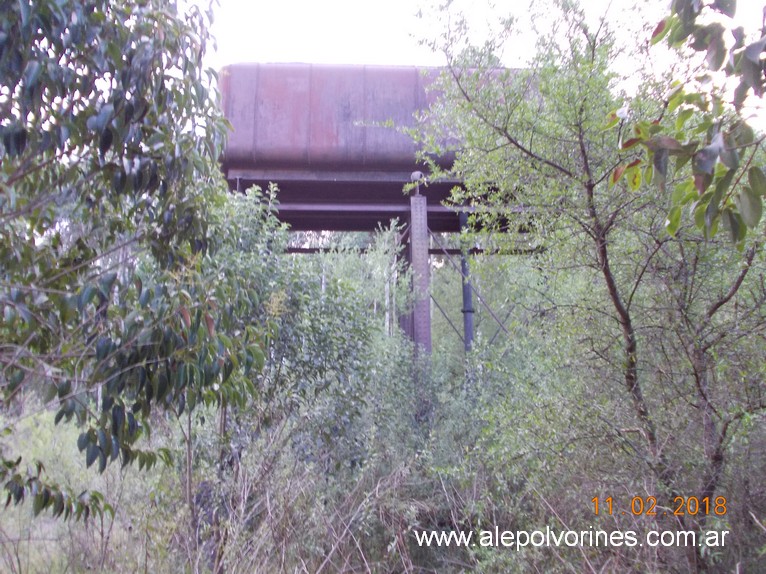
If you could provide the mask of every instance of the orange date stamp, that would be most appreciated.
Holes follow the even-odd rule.
[[[639,516],[686,516],[707,515],[724,516],[727,511],[727,502],[726,497],[720,496],[713,498],[709,497],[683,496],[675,496],[670,507],[659,507],[656,498],[652,496],[637,496],[617,502],[611,495],[603,498],[595,497],[591,500],[595,515],[603,514],[608,515],[617,514]]]

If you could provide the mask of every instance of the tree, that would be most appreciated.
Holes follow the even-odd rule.
[[[0,383],[6,408],[32,392],[59,404],[56,421],[73,419],[85,427],[77,443],[89,466],[97,461],[101,471],[113,459],[150,467],[168,452],[143,452],[134,443],[147,429],[152,408],[168,409],[179,414],[203,400],[224,402],[232,391],[227,385],[234,371],[263,365],[263,333],[247,320],[255,304],[227,269],[211,264],[210,256],[226,230],[216,229],[208,208],[222,199],[224,186],[217,163],[226,127],[210,86],[215,74],[203,66],[210,16],[192,5],[184,15],[172,0],[4,1],[0,4],[0,140],[0,303],[4,319],[0,328]],[[22,458],[10,454],[10,443],[4,444],[1,476],[11,502],[32,498],[35,512],[51,506],[54,515],[85,517],[102,502],[98,494],[76,496],[44,481],[41,462],[23,472]]]
[[[697,227],[712,237],[721,223],[728,230],[732,241],[742,249],[748,229],[756,229],[761,220],[766,184],[760,151],[765,137],[752,131],[744,107],[747,97],[763,98],[766,69],[762,57],[766,50],[766,12],[760,34],[750,39],[743,27],[734,27],[730,19],[736,14],[736,0],[717,0],[708,4],[692,0],[676,0],[671,5],[670,14],[656,25],[650,43],[655,44],[665,39],[681,58],[694,62],[694,52],[705,52],[704,62],[695,66],[696,78],[671,82],[664,99],[664,106],[655,117],[628,121],[616,111],[611,112],[608,126],[625,128],[626,138],[619,143],[625,151],[641,143],[647,156],[618,166],[613,173],[614,181],[626,173],[641,183],[641,174],[647,184],[655,183],[664,191],[673,158],[675,174],[681,180],[672,193],[667,228],[672,235],[678,230],[684,209],[688,209]],[[671,114],[675,122],[666,121]]]
[[[563,387],[543,376],[538,382],[542,403],[556,399],[545,392],[563,393],[562,408],[547,413],[543,424],[573,429],[559,441],[553,428],[539,443],[525,444],[513,435],[530,436],[528,426],[511,427],[497,442],[515,441],[522,453],[512,458],[515,469],[528,460],[526,470],[515,479],[546,504],[548,495],[571,501],[575,496],[560,491],[562,483],[586,497],[577,485],[586,479],[602,489],[647,488],[647,494],[669,508],[677,497],[713,500],[737,486],[736,476],[752,467],[723,470],[734,461],[746,464],[736,440],[745,420],[763,417],[762,354],[747,338],[764,330],[763,310],[764,294],[758,275],[763,268],[762,250],[738,236],[745,253],[718,253],[716,244],[685,226],[665,232],[666,199],[656,187],[640,185],[659,171],[669,184],[682,183],[654,157],[646,166],[634,147],[642,141],[650,150],[664,124],[637,124],[637,141],[625,142],[618,121],[605,131],[604,119],[623,106],[611,65],[615,43],[606,21],[589,27],[582,11],[568,2],[557,2],[559,31],[543,39],[530,68],[515,71],[498,68],[495,41],[456,53],[450,48],[462,44],[448,33],[444,43],[449,69],[435,88],[439,98],[422,119],[422,140],[426,153],[438,155],[450,149],[457,157],[449,175],[462,177],[464,186],[453,194],[454,202],[475,207],[477,221],[500,220],[507,229],[533,233],[548,250],[539,260],[547,286],[541,296],[550,309],[540,327],[571,348],[558,351],[568,363],[563,375],[572,382]],[[692,570],[705,570],[716,558],[703,548],[684,550],[625,550],[620,559],[626,565],[671,564],[685,558]],[[667,528],[704,532],[717,518],[711,513],[676,516]],[[630,112],[674,123],[679,119],[663,113],[650,97],[637,96]],[[496,425],[505,412],[528,418],[531,406],[510,399],[489,410],[488,420]],[[591,473],[575,482],[555,472],[582,472],[558,457],[571,454],[576,464],[592,463]],[[564,526],[580,519],[571,503],[549,506]],[[757,550],[745,539],[738,540],[752,558]],[[627,519],[609,517],[627,530]],[[602,460],[589,461],[594,452],[605,453]],[[531,468],[545,469],[535,482]],[[560,285],[579,286],[572,294]],[[650,528],[651,515],[639,527]],[[586,438],[588,447],[574,448]],[[537,359],[550,364],[548,354]],[[444,173],[433,165],[436,177]],[[523,379],[513,387],[524,389]]]

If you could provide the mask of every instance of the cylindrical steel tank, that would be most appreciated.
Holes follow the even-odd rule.
[[[220,80],[224,112],[233,127],[224,154],[224,168],[243,169],[269,167],[351,171],[377,169],[407,169],[415,165],[415,143],[402,129],[414,125],[414,114],[428,106],[426,86],[437,71],[410,67],[314,65],[310,64],[239,64],[226,67],[221,71]]]

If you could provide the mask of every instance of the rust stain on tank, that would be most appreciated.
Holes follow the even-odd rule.
[[[306,64],[239,64],[226,67],[220,74],[224,113],[233,127],[224,154],[224,166],[244,169],[261,166],[345,170],[407,168],[415,165],[416,144],[401,129],[414,126],[414,113],[428,106],[426,86],[437,71],[411,67],[310,65]]]

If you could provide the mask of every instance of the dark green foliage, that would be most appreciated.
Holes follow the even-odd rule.
[[[206,50],[208,17],[194,6],[182,15],[173,1],[28,1],[0,3],[0,76],[2,80],[0,135],[0,303],[4,319],[0,328],[0,385],[5,406],[33,393],[60,403],[55,422],[75,420],[88,428],[77,442],[88,466],[97,462],[100,472],[115,459],[149,468],[167,453],[141,451],[135,446],[153,409],[181,412],[203,402],[241,402],[254,391],[250,380],[233,378],[234,373],[263,366],[264,332],[252,320],[256,304],[232,274],[209,259],[224,234],[211,231],[210,206],[222,200],[223,186],[217,164],[226,127],[209,86],[214,73],[203,68],[202,59]],[[53,485],[44,487],[38,473],[22,480],[19,460],[5,462],[0,478],[6,481],[10,502],[33,497],[36,512],[50,506],[58,514],[79,516],[100,505],[99,498],[72,498]]]
[[[729,232],[730,240],[742,249],[748,229],[755,230],[761,219],[763,187],[745,184],[747,174],[755,173],[763,176],[761,158],[758,153],[763,141],[763,135],[756,135],[748,125],[743,106],[748,96],[763,98],[766,69],[762,57],[766,50],[766,29],[761,29],[756,38],[747,38],[744,28],[727,28],[719,22],[700,24],[706,14],[718,12],[731,18],[736,12],[736,0],[717,1],[710,4],[689,0],[677,0],[672,3],[669,16],[657,25],[651,40],[654,45],[666,38],[669,45],[681,51],[684,47],[697,52],[706,52],[706,66],[713,72],[723,69],[726,76],[738,82],[732,102],[726,87],[715,80],[712,74],[701,74],[701,78],[713,84],[712,89],[701,86],[698,81],[674,82],[662,109],[654,119],[643,118],[632,127],[647,150],[644,158],[627,158],[614,170],[617,175],[631,159],[635,166],[654,165],[656,182],[664,192],[666,180],[671,177],[688,179],[681,190],[673,193],[671,210],[667,220],[667,231],[674,236],[679,228],[682,213],[687,207],[696,226],[708,236],[714,235],[721,223]],[[668,156],[675,158],[675,171],[669,171]],[[609,125],[615,126],[617,117],[613,112]],[[727,36],[733,36],[735,42],[727,47]]]
[[[582,530],[597,526],[642,532],[659,523],[615,513],[603,523],[587,505],[596,493],[646,492],[668,506],[676,495],[746,500],[756,518],[766,513],[761,480],[753,497],[738,477],[760,475],[763,465],[740,448],[740,440],[762,455],[766,439],[741,421],[764,419],[763,349],[755,340],[764,333],[764,260],[759,238],[745,235],[761,221],[762,197],[753,191],[763,179],[761,143],[739,119],[720,125],[731,114],[721,103],[677,87],[667,103],[651,98],[653,81],[645,77],[646,90],[624,107],[612,67],[618,45],[604,19],[595,28],[571,2],[551,2],[558,15],[555,31],[543,40],[528,69],[500,73],[493,67],[495,43],[456,53],[465,40],[460,30],[442,39],[451,66],[436,86],[436,102],[424,116],[421,133],[425,157],[450,140],[457,160],[446,177],[460,177],[465,184],[452,195],[455,202],[476,207],[475,221],[494,230],[508,221],[527,223],[511,227],[504,242],[512,251],[517,243],[546,247],[532,260],[509,265],[506,286],[514,320],[508,337],[500,337],[495,350],[478,346],[476,408],[469,411],[479,422],[480,433],[463,432],[457,441],[468,454],[444,469],[455,492],[446,496],[453,519],[513,530],[551,527]],[[480,569],[488,571],[672,570],[680,564],[694,572],[758,563],[760,546],[746,532],[751,519],[697,514],[681,517],[672,529],[723,530],[731,523],[732,540],[728,548],[670,549],[626,548],[612,554],[594,550],[584,557],[578,548],[507,554],[494,548],[470,553]],[[726,249],[712,237],[721,223],[744,253]],[[687,205],[703,235],[681,220]],[[674,189],[670,216],[665,188]]]

